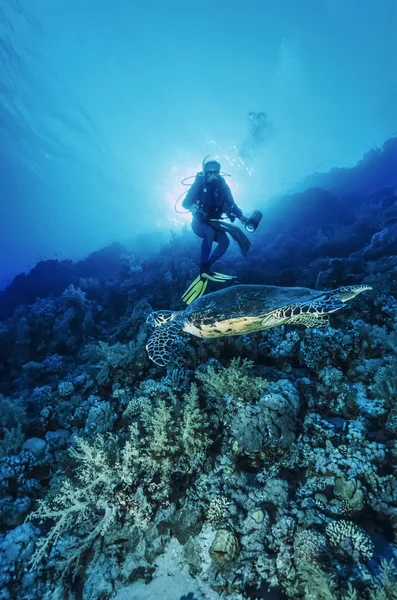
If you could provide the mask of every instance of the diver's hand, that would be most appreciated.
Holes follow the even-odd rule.
[[[248,218],[243,215],[242,214],[239,218],[239,219],[243,225],[245,225],[249,222],[249,218]]]

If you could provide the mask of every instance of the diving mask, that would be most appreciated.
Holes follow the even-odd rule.
[[[206,170],[206,181],[209,183],[217,179],[219,175],[219,170]]]

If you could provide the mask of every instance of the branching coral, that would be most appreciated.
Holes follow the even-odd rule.
[[[230,500],[224,496],[218,496],[211,501],[207,513],[207,520],[215,527],[220,527],[226,523],[227,519],[227,510],[230,504]]]
[[[19,399],[15,399],[7,398],[0,394],[0,458],[14,454],[18,452],[23,444],[24,438],[22,427],[26,420],[26,411],[21,400]]]
[[[376,373],[374,384],[372,388],[372,393],[375,398],[385,399],[389,408],[397,403],[397,360],[393,357],[389,362],[389,363],[379,368]]]
[[[19,452],[21,448],[24,441],[24,437],[20,423],[18,426],[9,429],[4,427],[2,433],[3,437],[0,440],[0,458],[2,458]]]
[[[182,410],[175,396],[171,395],[168,404],[160,398],[155,407],[144,410],[142,414],[142,419],[148,434],[146,443],[142,450],[143,461],[145,466],[145,478],[156,482],[157,490],[155,497],[164,500],[170,493],[171,473],[176,472],[188,474],[197,470],[203,463],[206,457],[206,450],[210,443],[207,433],[208,425],[206,417],[199,407],[197,386],[193,384],[189,393],[184,395]]]
[[[278,382],[266,384],[266,391],[258,402],[247,402],[231,401],[227,403],[227,410],[223,422],[228,427],[228,434],[225,438],[232,449],[233,454],[244,454],[263,458],[268,457],[270,452],[273,460],[277,454],[274,450],[284,451],[293,443],[296,433],[296,421],[300,403],[298,393],[292,382],[281,378]]]
[[[228,368],[223,368],[218,372],[211,365],[203,372],[196,373],[196,377],[203,385],[205,393],[212,397],[218,398],[231,397],[234,399],[254,400],[259,398],[263,390],[265,382],[261,377],[253,377],[251,374],[254,364],[251,360],[237,358],[233,358]]]
[[[388,562],[385,560],[381,560],[381,567],[380,578],[376,580],[373,580],[373,588],[370,592],[370,600],[397,600],[397,571],[395,566],[392,562]]]
[[[326,533],[332,545],[338,553],[352,558],[357,561],[361,559],[365,559],[369,560],[372,556],[374,552],[374,546],[370,538],[366,532],[352,522],[344,520],[329,523],[326,528]]]
[[[298,529],[294,537],[294,560],[298,568],[304,571],[307,565],[318,566],[325,563],[327,548],[327,541],[324,535],[313,529],[308,530]]]
[[[125,379],[129,371],[136,370],[138,361],[142,362],[145,356],[143,350],[145,338],[143,331],[138,336],[136,341],[133,340],[126,344],[118,343],[111,345],[105,342],[101,341],[96,345],[87,345],[82,354],[82,358],[95,365],[96,372],[95,377],[100,386],[108,382],[111,378],[121,374]]]
[[[310,329],[304,332],[303,340],[300,345],[300,360],[309,368],[317,371],[331,364],[347,365],[360,355],[360,347],[358,335],[354,331],[348,332],[329,327],[323,330],[317,329]]]
[[[55,522],[48,535],[40,540],[32,561],[32,568],[37,567],[48,551],[68,533],[76,536],[74,548],[70,549],[64,561],[59,561],[59,568],[65,570],[76,564],[84,551],[89,548],[98,537],[104,537],[114,523],[123,517],[132,525],[145,529],[157,507],[169,505],[173,482],[172,477],[175,472],[191,473],[200,468],[206,457],[206,450],[210,442],[206,434],[206,419],[199,409],[197,388],[193,385],[190,393],[184,395],[184,403],[181,413],[173,397],[169,406],[161,399],[154,408],[145,405],[140,417],[145,429],[140,431],[138,423],[131,424],[127,438],[124,434],[114,435],[96,435],[94,443],[78,437],[76,444],[69,452],[75,463],[75,477],[64,477],[57,490],[50,492],[48,498],[40,502],[37,510],[30,515],[29,519],[51,520]]]
[[[341,589],[336,579],[326,572],[307,564],[305,568],[306,579],[304,596],[305,600],[359,600],[364,597],[368,597],[371,600],[397,600],[397,572],[395,566],[382,559],[381,563],[380,576],[372,579],[370,584],[364,592],[365,596],[361,593],[360,595],[350,582],[345,590]]]
[[[120,502],[115,491],[118,487],[127,491],[132,503],[137,487],[137,477],[139,469],[137,443],[138,432],[136,426],[131,426],[129,436],[121,450],[118,447],[114,436],[105,437],[98,435],[94,443],[90,444],[85,439],[77,439],[76,448],[71,449],[70,453],[77,463],[75,478],[65,478],[58,489],[49,494],[48,498],[40,502],[37,510],[29,515],[29,520],[49,520],[56,521],[47,536],[39,541],[32,559],[32,569],[36,568],[50,548],[67,532],[76,532],[83,533],[63,563],[58,566],[62,570],[66,570],[79,561],[80,556],[93,542],[99,536],[104,536],[115,520],[120,507]],[[138,504],[133,518],[141,524],[147,522],[147,515],[141,514]]]
[[[198,398],[198,387],[193,383],[189,393],[184,395],[184,401],[180,440],[184,455],[188,458],[190,471],[194,465],[204,461],[206,450],[210,444],[210,440],[208,436],[208,421],[204,413],[200,410]]]

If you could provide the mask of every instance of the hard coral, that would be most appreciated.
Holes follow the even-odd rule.
[[[326,528],[326,533],[332,545],[339,554],[347,556],[357,561],[363,560],[368,560],[372,558],[374,551],[374,546],[368,534],[362,529],[350,521],[341,520],[329,523]]]

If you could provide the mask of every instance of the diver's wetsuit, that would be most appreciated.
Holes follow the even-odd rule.
[[[203,239],[201,247],[201,270],[207,269],[216,261],[222,257],[228,248],[230,242],[226,232],[221,229],[219,225],[222,214],[226,213],[231,220],[241,217],[243,213],[235,203],[230,189],[223,177],[219,176],[216,180],[209,183],[205,181],[203,173],[198,173],[181,206],[191,211],[194,205],[198,210],[193,214],[192,227],[195,234]],[[211,255],[211,249],[215,241],[218,245]]]

